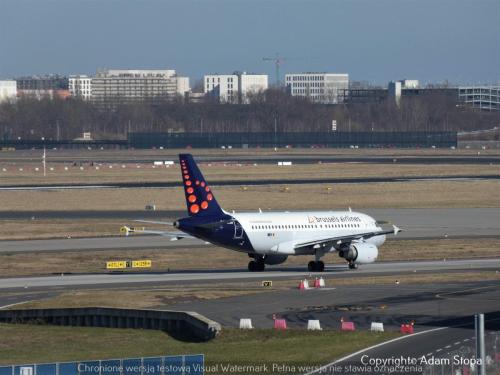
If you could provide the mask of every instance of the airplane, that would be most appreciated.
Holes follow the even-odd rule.
[[[179,219],[172,223],[146,220],[135,220],[140,222],[171,225],[180,231],[169,231],[147,230],[143,228],[122,227],[121,231],[126,235],[137,232],[162,235],[175,240],[186,238],[197,238],[209,243],[247,254],[252,259],[248,264],[248,271],[264,271],[266,265],[277,265],[285,262],[289,256],[307,255],[315,257],[306,265],[309,272],[324,272],[325,264],[321,259],[325,254],[336,253],[347,261],[350,269],[356,269],[359,264],[374,263],[378,255],[378,249],[385,241],[388,234],[396,235],[402,230],[393,224],[392,230],[383,230],[375,219],[365,214],[351,211],[278,212],[259,212],[230,213],[222,209],[218,203],[212,190],[203,176],[191,154],[180,154],[179,158],[188,216]]]

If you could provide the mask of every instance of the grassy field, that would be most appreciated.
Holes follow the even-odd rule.
[[[280,167],[276,165],[235,164],[217,163],[203,163],[201,167],[208,182],[212,181],[270,179],[284,182],[288,179],[294,179],[298,177],[305,179],[342,178],[408,176],[452,176],[475,175],[500,175],[500,165],[415,164],[400,164],[396,162],[392,164],[357,163],[298,164],[292,166]],[[47,168],[47,177],[43,176],[41,165],[29,163],[5,163],[0,162],[0,185],[13,184],[47,184],[70,183],[92,183],[99,184],[115,182],[162,181],[178,182],[180,173],[178,166],[168,167],[160,167],[149,164],[119,164],[113,163],[91,166],[87,164],[80,167],[64,164],[49,164]]]
[[[240,253],[209,245],[202,245],[182,248],[164,249],[116,250],[87,251],[0,254],[0,274],[5,277],[12,276],[22,276],[61,273],[88,273],[105,272],[105,262],[112,260],[123,260],[152,259],[152,271],[159,271],[193,269],[245,268],[249,260],[246,254]],[[468,259],[482,257],[499,257],[500,238],[477,238],[475,239],[444,239],[422,240],[389,240],[380,248],[378,261],[395,261],[458,259]],[[305,267],[310,258],[306,256],[298,257],[289,257],[285,265],[293,265],[301,267]],[[345,261],[334,254],[328,254],[323,259],[328,264],[345,264]]]
[[[0,324],[0,337],[9,339],[0,341],[0,365],[40,362],[65,361],[185,354],[205,354],[206,366],[227,363],[246,365],[266,364],[271,367],[273,363],[293,365],[321,365],[346,354],[399,336],[397,332],[373,333],[365,331],[349,332],[332,331],[310,332],[303,330],[276,331],[267,329],[244,331],[232,329],[224,329],[217,339],[202,343],[190,343],[178,341],[163,332],[153,330],[97,328],[62,327],[39,325],[24,325]]]
[[[500,203],[500,180],[496,181],[429,181],[390,183],[344,184],[314,184],[294,185],[280,184],[264,186],[216,187],[212,189],[220,204],[227,210],[255,210],[259,207],[265,210],[344,209],[350,206],[354,209],[375,208],[430,208],[463,207],[498,207]],[[0,195],[0,211],[71,210],[144,210],[145,204],[154,203],[157,210],[185,210],[184,194],[181,188],[169,188],[165,189],[108,189],[36,191],[3,191]]]
[[[76,220],[70,219],[37,220],[36,217],[30,220],[0,220],[0,240],[46,239],[51,238],[69,238],[88,237],[111,236],[120,236],[119,230],[122,225],[130,223],[123,220],[112,220],[106,219],[102,220],[94,219],[80,219]]]

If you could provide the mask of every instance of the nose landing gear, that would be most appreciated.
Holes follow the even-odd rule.
[[[323,272],[324,270],[324,266],[325,266],[323,261],[310,261],[308,264],[308,271],[313,272]]]

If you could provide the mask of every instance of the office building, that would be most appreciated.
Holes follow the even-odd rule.
[[[91,99],[91,78],[85,75],[71,75],[69,79],[68,85],[71,96],[85,100]]]
[[[309,98],[312,102],[326,104],[336,104],[341,102],[343,97],[340,93],[349,87],[349,74],[324,73],[302,73],[298,74],[285,74],[285,82],[288,92],[293,96],[297,96]]]
[[[91,81],[91,93],[92,101],[104,104],[108,103],[113,104],[146,101],[154,103],[158,103],[175,99],[178,95],[185,96],[185,91],[189,91],[189,81],[187,77],[178,77],[175,70],[100,70]]]

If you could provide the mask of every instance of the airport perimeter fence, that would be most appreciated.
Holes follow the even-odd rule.
[[[345,148],[355,147],[364,148],[428,148],[432,147],[443,148],[457,147],[457,132],[312,132],[266,133],[258,132],[256,133],[129,133],[127,140],[54,140],[50,139],[40,140],[19,139],[13,140],[0,140],[0,149],[4,150],[15,149],[51,149],[55,148],[72,149],[116,149],[137,148],[141,149],[162,148],[172,149],[195,148],[219,148],[223,147],[246,148],[301,147],[308,148],[312,147]]]
[[[143,133],[128,133],[128,140],[129,146],[135,148],[218,148],[225,147],[242,148],[305,147],[350,148],[354,147],[365,148],[415,148],[419,147],[426,148],[436,147],[441,148],[457,147],[457,132],[300,132],[278,133],[258,133]]]
[[[119,359],[100,360],[69,362],[62,362],[5,366],[0,366],[0,375],[165,375],[204,374],[204,355],[183,355],[181,356],[172,356],[150,357]]]

